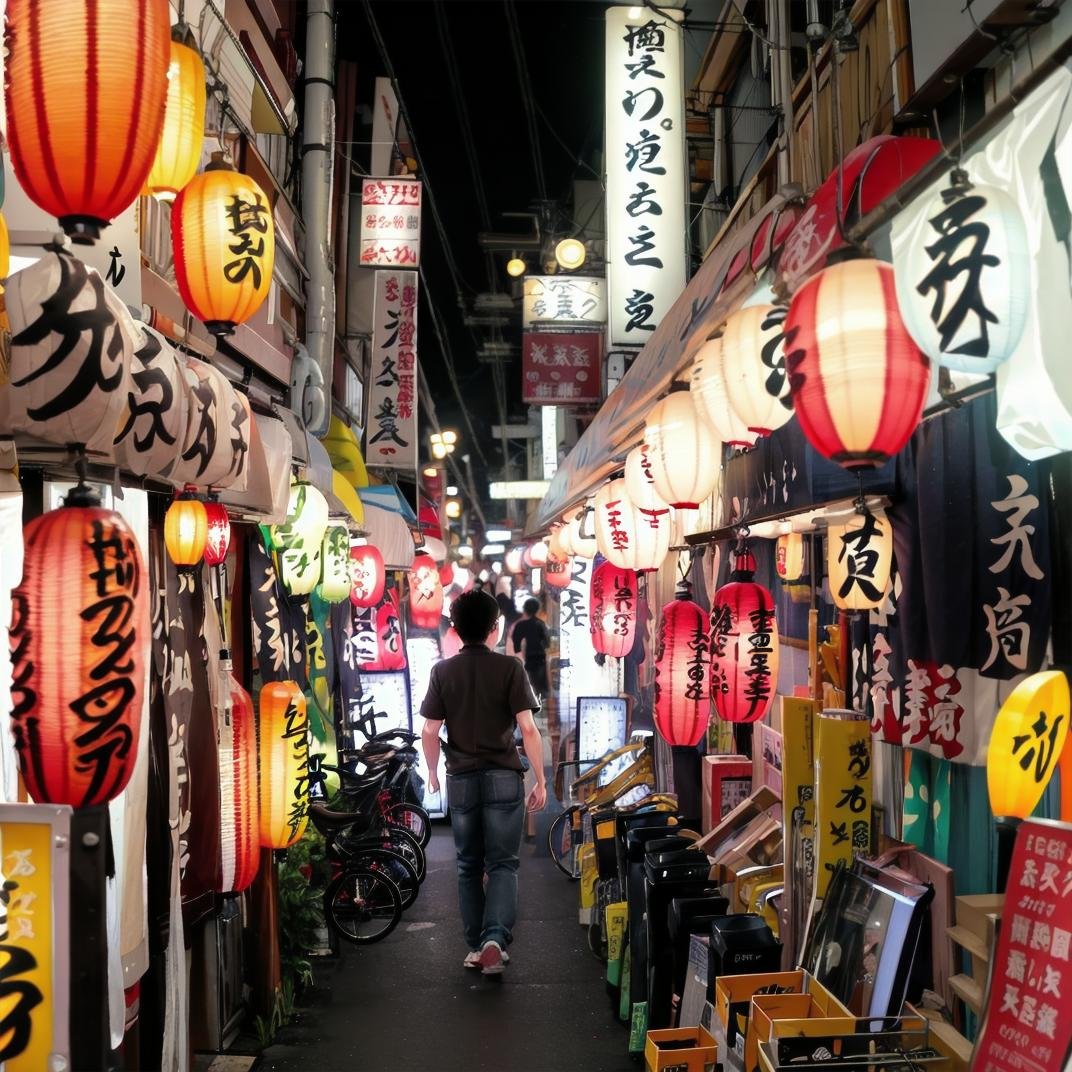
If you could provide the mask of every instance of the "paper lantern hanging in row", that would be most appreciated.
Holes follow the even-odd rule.
[[[799,532],[788,532],[779,536],[776,543],[775,556],[775,570],[780,580],[784,583],[792,583],[798,581],[805,573],[806,554],[804,536]]]
[[[883,510],[871,511],[862,506],[846,523],[829,525],[826,533],[827,569],[831,596],[839,610],[860,611],[874,609],[881,605],[890,579],[893,555],[893,537],[892,526]]]
[[[123,790],[135,767],[142,716],[142,698],[150,637],[148,579],[134,532],[120,514],[105,509],[84,484],[70,492],[64,506],[33,519],[24,528],[25,545],[22,580],[12,593],[12,618],[9,636],[12,662],[12,726],[20,770],[30,796],[38,803],[66,804],[78,808],[107,803]]]
[[[711,697],[719,716],[725,721],[748,723],[761,719],[770,710],[777,684],[779,657],[779,641],[773,596],[765,587],[754,581],[755,559],[749,551],[738,548],[730,581],[716,592],[710,613]]]
[[[595,531],[600,553],[615,566],[639,572],[652,572],[660,567],[669,550],[671,533],[671,521],[669,511],[656,513],[643,511],[635,505],[627,494],[624,479],[619,478],[608,482],[599,489],[594,499]]]
[[[240,893],[249,887],[258,870],[260,840],[257,738],[253,702],[232,673],[230,660],[221,659],[220,666],[222,698],[225,708],[217,730],[221,820],[221,875],[220,894]]]
[[[731,448],[747,448],[754,445],[758,437],[737,414],[730,403],[722,362],[722,339],[716,336],[703,344],[694,357],[690,372],[690,392],[698,417],[710,427],[721,441]]]
[[[525,565],[524,560],[525,548],[519,545],[509,548],[504,558],[504,566],[507,572],[513,575],[517,575],[522,573]]]
[[[794,408],[806,439],[821,455],[849,469],[875,468],[902,449],[920,422],[930,378],[930,366],[904,326],[897,303],[892,267],[868,257],[835,261],[807,281],[793,296],[785,326],[789,345],[786,360]]]
[[[410,619],[415,628],[428,629],[437,629],[441,618],[444,599],[443,587],[439,577],[438,566],[429,555],[421,554],[416,556],[410,568],[408,578],[409,583]]]
[[[205,565],[216,566],[224,562],[229,551],[231,539],[231,528],[229,516],[226,507],[217,500],[210,500],[204,503],[207,525],[206,542],[204,552]]]
[[[317,592],[325,602],[333,604],[339,603],[348,598],[352,591],[350,550],[349,545],[349,531],[346,525],[327,525],[322,542],[321,557],[321,576]]]
[[[636,573],[603,561],[594,568],[591,580],[589,618],[593,648],[597,653],[616,658],[624,658],[634,647],[637,621],[638,582]]]
[[[322,546],[329,519],[328,505],[321,492],[311,484],[296,482],[291,485],[286,521],[281,525],[272,527],[269,535],[278,556],[280,577],[287,591],[297,596],[310,594],[321,579]]]
[[[8,0],[5,25],[7,140],[16,177],[31,201],[58,219],[62,228],[77,242],[94,243],[103,227],[135,201],[153,165],[164,122],[168,83],[170,10],[167,0],[94,0],[77,4],[68,0]]]
[[[701,607],[689,598],[686,590],[663,608],[658,629],[655,657],[654,700],[654,722],[659,734],[672,746],[695,746],[704,736],[709,720],[707,640],[707,617]]]
[[[643,440],[648,447],[646,457],[655,491],[673,508],[695,509],[710,495],[717,483],[721,467],[721,442],[710,426],[699,417],[689,391],[683,387],[679,390],[674,390],[655,405],[646,418]]]
[[[571,512],[568,524],[569,530],[569,544],[573,555],[589,560],[593,559],[598,552],[598,546],[594,532],[594,512],[590,504],[586,503],[575,511]]]
[[[783,325],[788,311],[785,306],[755,305],[740,309],[728,317],[721,332],[719,355],[727,402],[739,420],[757,437],[766,437],[791,419],[793,412],[785,366]]]
[[[406,656],[402,636],[401,617],[395,594],[391,594],[376,611],[376,634],[377,656],[373,669],[386,671],[406,669]]]
[[[644,442],[635,447],[627,454],[624,469],[624,484],[626,493],[634,505],[645,515],[653,517],[669,513],[669,503],[657,492],[654,477],[654,465],[651,459],[652,446],[648,443]]]
[[[541,568],[546,562],[549,550],[547,543],[543,540],[537,540],[526,548],[524,555],[524,561],[526,566],[530,568]]]
[[[350,599],[354,607],[376,607],[382,599],[386,580],[386,571],[383,557],[378,548],[370,544],[350,548],[350,578],[351,582]]]
[[[303,836],[308,820],[308,729],[307,702],[298,684],[291,680],[266,683],[260,691],[257,726],[259,781],[259,842],[263,848],[282,849],[294,844]]]
[[[568,587],[572,574],[572,559],[555,551],[549,551],[548,556],[543,566],[543,577],[546,584],[551,587],[561,589]]]
[[[177,493],[165,514],[163,531],[166,550],[174,565],[181,570],[189,570],[199,566],[204,556],[208,538],[208,519],[205,504],[197,497],[195,488],[187,487],[182,491]]]

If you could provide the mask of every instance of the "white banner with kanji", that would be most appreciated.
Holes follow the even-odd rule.
[[[375,279],[374,320],[365,457],[366,465],[413,470],[417,463],[416,379],[417,311],[418,276],[416,272],[379,271]]]

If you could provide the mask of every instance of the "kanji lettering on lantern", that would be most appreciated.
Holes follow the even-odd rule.
[[[1012,740],[1012,755],[1018,758],[1021,769],[1026,772],[1030,770],[1036,783],[1040,783],[1049,777],[1055,757],[1056,739],[1065,715],[1057,715],[1050,718],[1045,711],[1040,711],[1030,728],[1032,733],[1014,736]]]

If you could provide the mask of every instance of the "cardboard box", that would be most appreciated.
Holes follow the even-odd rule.
[[[644,1049],[645,1065],[648,1072],[714,1072],[716,1063],[716,1047],[714,1038],[703,1027],[689,1027],[648,1031]]]
[[[753,761],[741,755],[709,755],[702,757],[701,783],[702,787],[702,812],[701,827],[703,833],[707,833],[720,823],[722,819],[750,795],[752,789]]]

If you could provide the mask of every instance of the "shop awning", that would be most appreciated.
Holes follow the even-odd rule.
[[[338,471],[347,479],[353,488],[363,488],[369,486],[369,478],[358,440],[352,430],[334,414],[330,420],[327,433],[322,440],[334,467]]]
[[[389,569],[408,569],[412,563],[415,555],[415,547],[410,525],[415,526],[417,519],[409,505],[392,485],[378,485],[361,488],[358,492],[365,509],[365,518],[363,527],[367,533],[369,542],[379,549]]]
[[[363,528],[365,517],[365,511],[364,506],[357,492],[344,475],[337,467],[332,469],[332,488],[335,496],[342,503],[350,517],[357,526]]]

